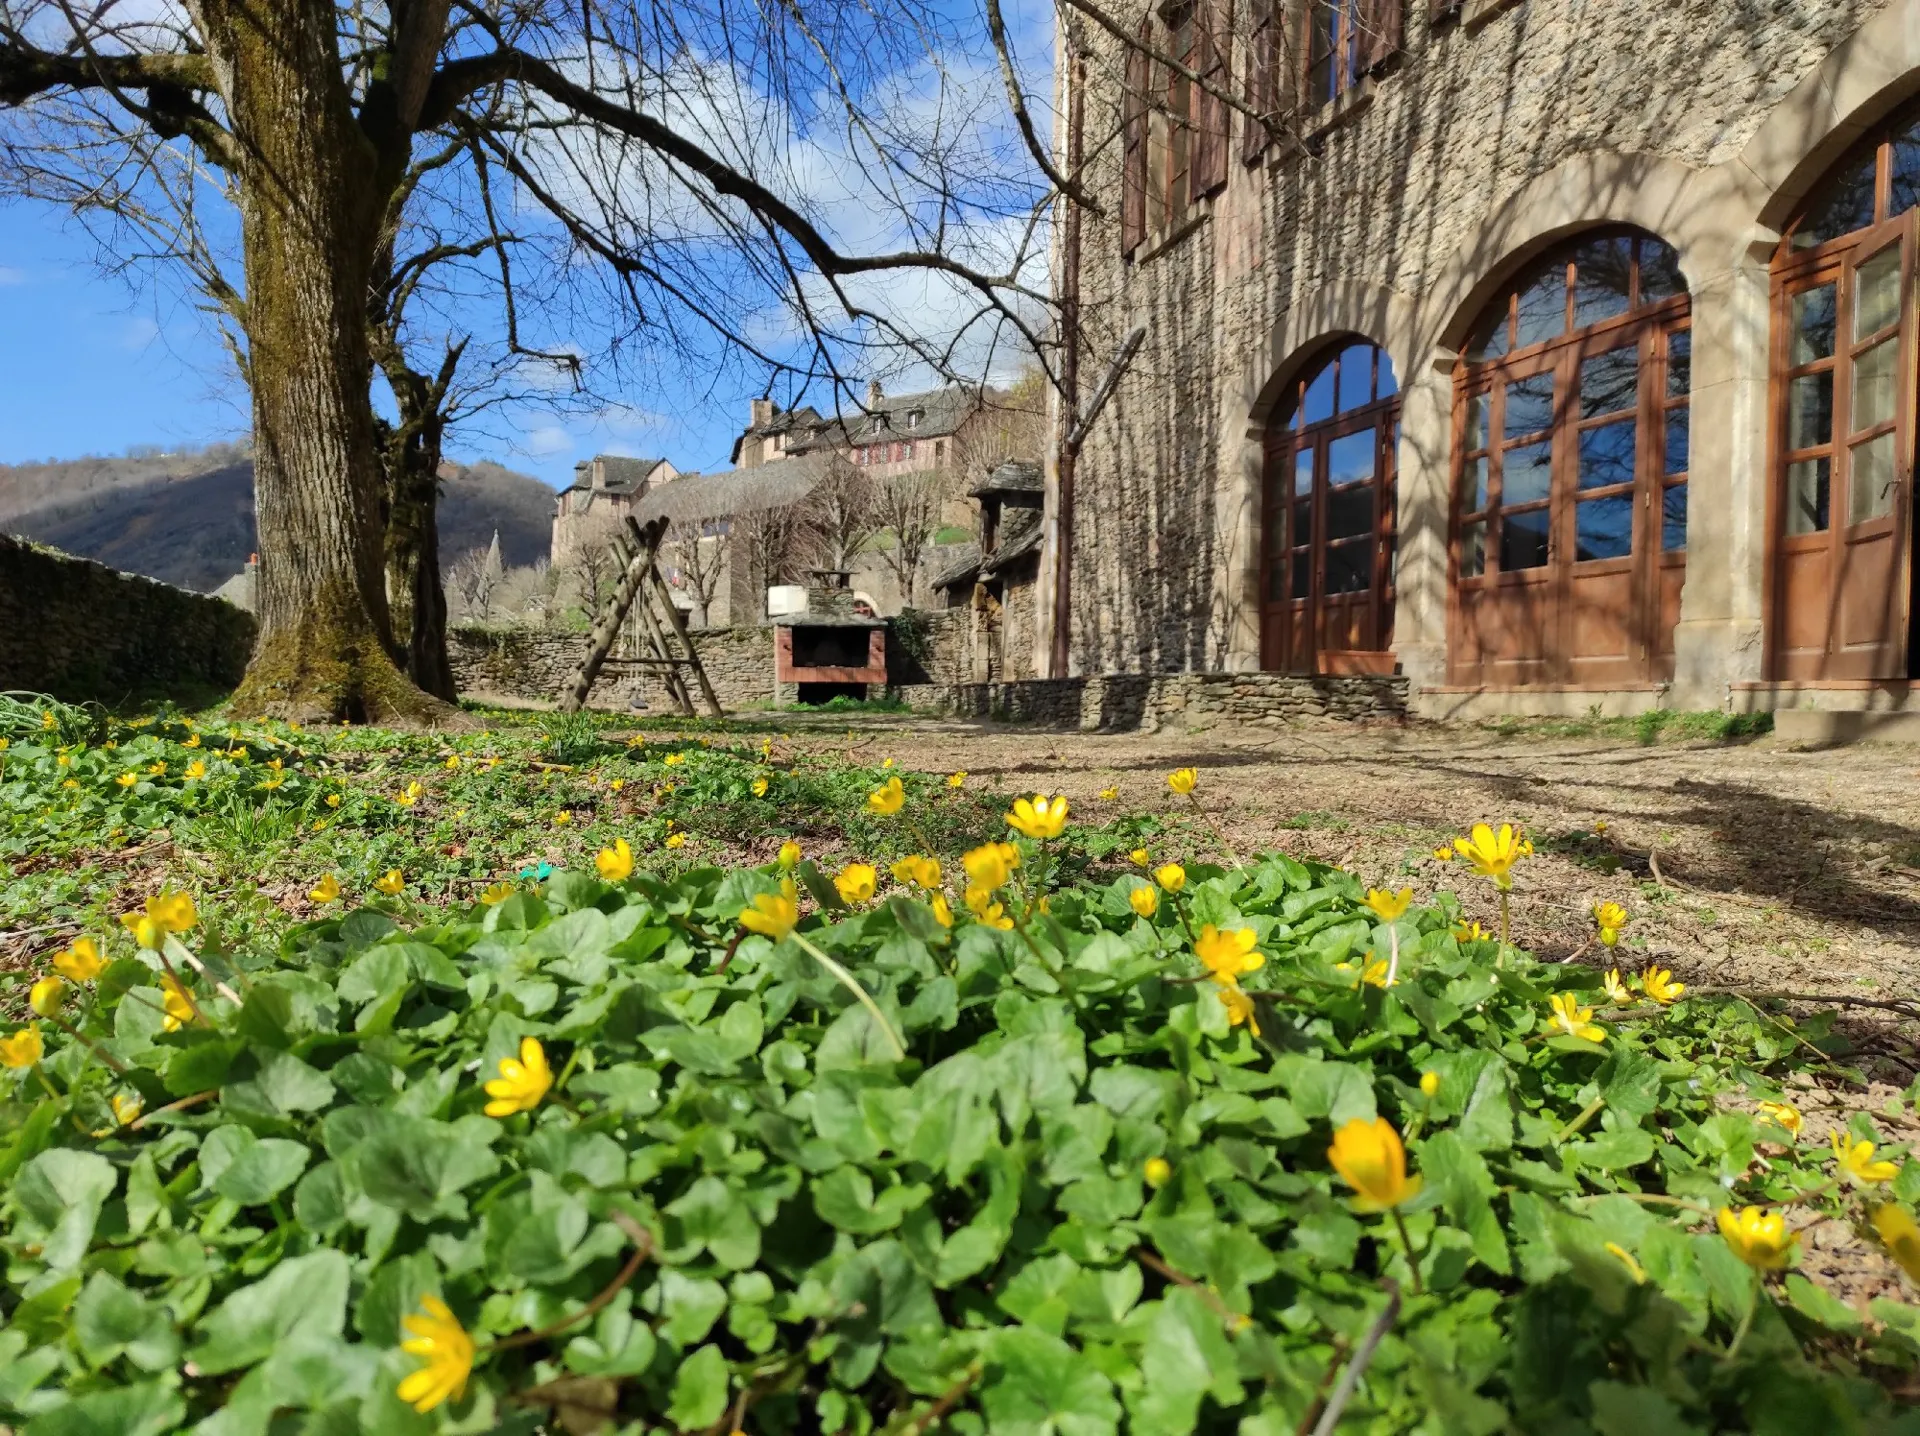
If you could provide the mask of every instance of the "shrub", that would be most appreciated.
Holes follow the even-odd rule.
[[[42,1433],[418,1432],[440,1430],[920,1430],[1289,1432],[1307,1425],[1356,1351],[1371,1350],[1342,1430],[1910,1430],[1873,1378],[1914,1370],[1914,1311],[1882,1302],[1879,1330],[1799,1276],[1761,1276],[1712,1227],[1720,1204],[1777,1201],[1848,1215],[1810,1149],[1732,1098],[1777,1097],[1815,1038],[1718,999],[1612,1011],[1596,1042],[1552,1026],[1556,990],[1595,1006],[1599,975],[1538,966],[1497,943],[1458,936],[1445,906],[1382,919],[1348,873],[1272,856],[1230,871],[1196,868],[1149,903],[1138,875],[1039,894],[1053,859],[1023,842],[1025,878],[954,921],[905,890],[850,911],[822,873],[799,869],[816,911],[779,943],[737,927],[744,908],[778,909],[776,868],[604,881],[570,872],[450,913],[392,901],[297,927],[270,951],[125,950],[42,1033],[45,1058],[12,1072],[0,1113],[1,1242],[9,1258],[0,1411]],[[1380,1118],[1402,1135],[1422,1188],[1393,1212],[1365,1212],[1328,1164],[1334,1133]],[[436,1329],[458,1377],[459,1342],[426,1312],[437,1301],[480,1350],[462,1393],[421,1415],[396,1394],[423,1361],[400,1346]],[[527,1112],[486,1112],[532,1039],[554,1080],[522,1082]],[[1911,1200],[1920,1166],[1884,1184]]]

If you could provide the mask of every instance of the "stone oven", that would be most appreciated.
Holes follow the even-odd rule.
[[[886,624],[848,588],[846,571],[814,571],[804,611],[775,615],[775,691],[778,702],[824,703],[839,695],[865,699],[869,686],[886,684]]]

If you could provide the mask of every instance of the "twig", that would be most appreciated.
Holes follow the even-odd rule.
[[[737,928],[727,947],[722,959],[713,968],[714,976],[724,973],[735,955],[738,948],[747,934],[747,929],[742,926]]]
[[[908,1429],[910,1436],[918,1436],[941,1423],[965,1395],[982,1374],[983,1366],[977,1361],[968,1367],[965,1373],[921,1416]]]
[[[1237,1333],[1250,1323],[1250,1318],[1232,1309],[1213,1288],[1176,1271],[1154,1252],[1144,1247],[1135,1249],[1134,1254],[1137,1260],[1172,1282],[1198,1293],[1221,1318],[1230,1334]]]
[[[215,1088],[193,1094],[143,1115],[128,1124],[128,1130],[139,1130],[159,1116],[185,1110],[216,1098],[220,1095],[220,1089]]]
[[[484,1347],[482,1351],[498,1351],[526,1345],[545,1339],[573,1326],[597,1313],[627,1284],[653,1251],[653,1238],[649,1231],[625,1213],[616,1209],[609,1213],[609,1218],[625,1232],[634,1244],[634,1250],[627,1263],[609,1284],[581,1309],[545,1327],[499,1339]]]
[[[1394,1279],[1381,1278],[1389,1296],[1388,1303],[1369,1329],[1334,1391],[1312,1432],[1312,1436],[1330,1436],[1334,1431],[1386,1332],[1397,1318],[1401,1303],[1400,1289]]]
[[[1324,1409],[1327,1396],[1350,1350],[1350,1345],[1344,1335],[1336,1334],[1332,1340],[1332,1355],[1314,1392],[1313,1397],[1295,1430],[1295,1436],[1309,1436],[1314,1424]]]
[[[1690,989],[1696,995],[1727,995],[1749,1000],[1786,1000],[1860,1007],[1891,1011],[1907,1017],[1920,1018],[1920,1004],[1910,999],[1870,999],[1843,994],[1825,993],[1803,993],[1780,990],[1758,990],[1732,986],[1704,986]]]

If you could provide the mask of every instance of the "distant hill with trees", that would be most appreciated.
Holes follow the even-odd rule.
[[[244,444],[221,444],[195,451],[167,453],[136,449],[121,457],[93,457],[0,467],[0,529],[112,566],[207,593],[238,572],[256,547],[252,461]],[[466,466],[444,464],[438,547],[445,564],[489,543],[497,527],[507,568],[543,561],[549,551],[554,490],[540,480],[488,461]]]

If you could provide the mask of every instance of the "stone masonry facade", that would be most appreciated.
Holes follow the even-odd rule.
[[[1403,0],[1404,42],[1393,60],[1338,99],[1299,111],[1296,143],[1271,143],[1249,164],[1240,113],[1230,115],[1226,185],[1123,256],[1120,234],[1123,151],[1125,48],[1093,24],[1075,30],[1088,58],[1084,114],[1091,189],[1114,202],[1085,220],[1080,276],[1084,374],[1098,373],[1127,330],[1144,324],[1146,342],[1092,431],[1077,470],[1070,645],[1075,674],[1244,672],[1260,667],[1262,444],[1288,383],[1341,340],[1369,339],[1390,356],[1399,384],[1396,656],[1412,709],[1432,716],[1798,703],[1791,694],[1753,695],[1761,677],[1768,550],[1770,259],[1797,207],[1867,128],[1920,92],[1920,0]],[[1688,549],[1671,684],[1649,692],[1466,693],[1447,689],[1455,361],[1488,299],[1528,260],[1584,229],[1630,225],[1674,247],[1691,296],[1693,443]],[[1253,5],[1237,8],[1226,73],[1240,94]],[[1047,653],[1057,536],[1049,536],[1035,654]],[[1297,42],[1304,0],[1277,0],[1276,20]]]

